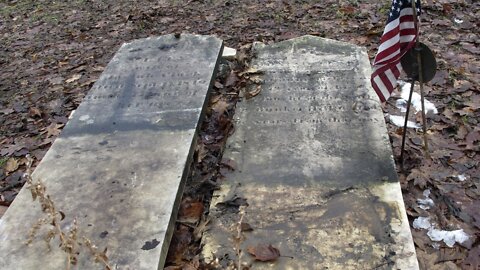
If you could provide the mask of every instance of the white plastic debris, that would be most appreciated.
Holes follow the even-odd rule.
[[[438,230],[433,227],[431,227],[427,233],[427,234],[433,242],[434,241],[442,241],[449,247],[453,247],[455,243],[463,243],[469,239],[469,237],[463,230],[463,229],[451,231]]]
[[[413,222],[412,226],[416,229],[423,229],[428,230],[427,234],[432,241],[438,242],[442,241],[449,247],[453,247],[455,243],[463,243],[469,239],[469,235],[464,232],[463,229],[451,231],[440,230],[435,228],[434,224],[430,223],[430,217],[417,217]],[[434,243],[432,246],[435,248],[439,244]]]
[[[390,122],[395,125],[399,127],[403,127],[404,125],[405,117],[403,116],[392,115],[388,115],[389,119]],[[417,123],[410,121],[408,121],[407,124],[407,128],[413,128],[417,129],[421,128],[421,125]]]
[[[430,191],[431,190],[427,189],[423,191],[424,198],[422,199],[417,199],[417,203],[418,203],[420,208],[424,210],[427,210],[434,206],[434,203],[432,199],[430,197],[429,199]]]
[[[461,182],[465,181],[467,178],[466,176],[462,174],[463,175],[457,175],[456,178]]]
[[[454,22],[458,24],[464,23],[463,22],[463,20],[458,18],[454,18]]]
[[[411,84],[412,83],[401,82],[401,83],[398,84],[402,85],[401,98],[396,101],[396,105],[401,111],[402,112],[406,112],[406,109],[410,92]],[[421,95],[413,91],[411,103],[416,112],[421,111]],[[427,113],[431,111],[432,113],[437,114],[438,114],[438,110],[437,109],[433,103],[425,99],[424,98],[425,104],[425,112]]]
[[[413,222],[413,227],[416,229],[429,229],[431,227],[430,218],[428,217],[417,217]]]

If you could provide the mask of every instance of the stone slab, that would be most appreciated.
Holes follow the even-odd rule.
[[[163,269],[178,205],[192,154],[192,146],[206,103],[217,63],[222,51],[222,41],[214,37],[181,34],[180,38],[170,35],[136,40],[121,47],[71,118],[33,174],[33,178],[42,180],[58,209],[67,215],[61,226],[68,228],[76,217],[79,227],[79,234],[86,236],[102,250],[107,246],[110,265],[115,269]],[[28,247],[24,244],[31,226],[42,216],[38,202],[33,202],[29,191],[24,187],[0,222],[0,269],[66,269],[66,257],[52,241],[52,251],[48,251],[40,233],[38,238]],[[84,251],[79,258],[77,269],[105,269]]]
[[[278,248],[283,256],[270,263],[253,262],[252,257],[246,254],[242,256],[244,263],[253,263],[253,269],[418,269],[414,246],[398,180],[383,115],[379,101],[369,83],[371,71],[366,50],[350,44],[309,36],[267,46],[259,43],[253,47],[256,57],[252,62],[252,67],[263,72],[264,83],[258,96],[238,103],[236,111],[236,131],[228,141],[224,158],[233,160],[236,170],[226,175],[226,180],[214,195],[210,213],[212,219],[210,229],[203,238],[204,247],[203,254],[209,260],[216,258],[223,262],[225,258],[236,259],[232,240],[239,217],[238,211],[233,205],[240,203],[245,199],[248,205],[244,219],[254,230],[246,233],[241,245],[245,254],[247,247],[259,244],[270,244]]]

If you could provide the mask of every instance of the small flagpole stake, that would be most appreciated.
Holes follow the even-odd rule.
[[[416,80],[412,79],[411,84],[411,86],[408,100],[407,105],[406,111],[404,124],[403,131],[401,148],[400,161],[400,167],[402,172],[404,172],[404,150],[406,137],[407,129],[408,119],[413,92],[415,81]]]
[[[422,49],[420,45],[419,38],[419,25],[416,7],[416,0],[412,0],[412,4],[414,19],[415,28],[417,29],[417,36],[415,45],[415,49],[417,57],[418,73],[418,79],[420,87],[421,97],[422,116],[422,120],[424,143],[424,152],[427,158],[429,155],[428,144],[427,131],[426,120],[424,100],[423,79],[422,62],[421,51]],[[412,88],[413,90],[413,85]]]

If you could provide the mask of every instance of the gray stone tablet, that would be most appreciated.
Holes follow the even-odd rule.
[[[107,246],[110,265],[115,269],[162,269],[165,260],[181,194],[193,151],[192,146],[206,102],[215,69],[222,50],[222,41],[214,37],[189,35],[182,34],[179,38],[172,35],[136,40],[121,47],[61,133],[33,174],[33,178],[42,180],[58,209],[67,214],[61,226],[68,229],[75,217],[79,226],[79,234],[87,237],[102,250]],[[38,202],[33,202],[29,190],[23,188],[0,222],[0,269],[66,269],[66,256],[58,247],[58,241],[52,241],[52,250],[48,251],[42,232],[30,246],[24,245],[30,229],[42,215]],[[93,258],[85,250],[79,255],[78,269],[104,269],[102,265],[95,263]]]
[[[309,36],[305,36],[268,46],[257,44],[253,47],[256,57],[251,66],[263,72],[264,83],[258,96],[237,104],[235,134],[228,140],[225,158],[233,160],[237,167],[235,171],[226,175],[226,180],[214,195],[211,210],[211,228],[204,237],[204,256],[209,260],[213,258],[236,258],[232,239],[239,219],[238,209],[231,200],[248,203],[244,220],[253,228],[253,232],[244,232],[245,239],[242,243],[244,263],[254,263],[253,269],[418,269],[414,246],[395,169],[390,145],[380,103],[369,82],[371,70],[366,50],[350,44]],[[246,254],[247,247],[270,243],[284,256],[270,263],[253,262],[252,256]]]

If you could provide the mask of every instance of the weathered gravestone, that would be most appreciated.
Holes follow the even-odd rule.
[[[75,217],[79,225],[79,234],[84,235],[98,245],[100,251],[108,247],[109,262],[113,269],[154,269],[163,268],[178,204],[192,153],[192,146],[219,56],[222,50],[222,41],[216,38],[191,35],[168,36],[136,40],[121,47],[75,113],[33,174],[33,178],[42,180],[58,209],[67,214],[62,224],[67,230]],[[0,222],[0,269],[66,269],[66,256],[57,246],[58,242],[52,241],[52,251],[48,251],[43,239],[44,231],[38,232],[38,238],[28,247],[24,244],[33,225],[43,214],[39,211],[39,202],[33,202],[29,190],[23,188],[10,208]],[[94,258],[84,251],[80,256],[77,269],[104,269],[102,265],[94,263]]]
[[[272,263],[254,263],[254,269],[418,269],[415,252],[381,108],[378,99],[370,85],[369,78],[371,70],[365,49],[348,44],[310,36],[299,38],[268,46],[257,44],[253,48],[256,55],[252,67],[263,72],[264,83],[258,96],[237,104],[235,134],[229,139],[224,157],[233,160],[236,165],[235,171],[226,175],[227,180],[215,194],[211,209],[211,228],[204,237],[204,256],[210,259],[236,258],[233,239],[239,219],[238,205],[248,204],[244,221],[253,228],[253,232],[245,232],[241,245],[244,255],[250,245],[270,244],[287,257],[281,257]],[[251,262],[252,256],[243,255],[243,262]]]

